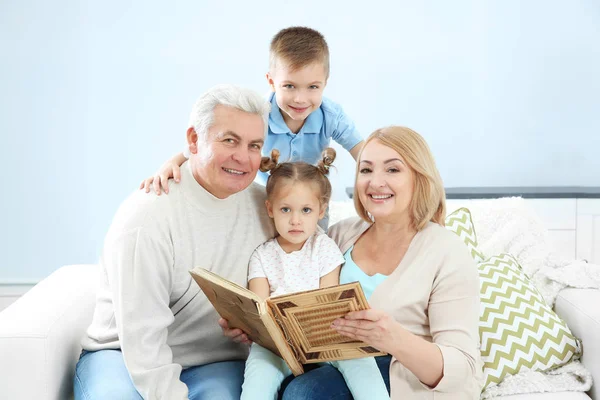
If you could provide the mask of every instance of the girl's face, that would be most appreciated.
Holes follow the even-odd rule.
[[[282,181],[275,190],[271,200],[266,200],[266,205],[269,216],[274,219],[276,229],[279,234],[277,239],[284,251],[289,252],[300,250],[308,238],[315,233],[319,219],[323,218],[326,207],[320,205],[320,194],[316,186],[309,183],[301,182],[288,182]]]
[[[367,211],[378,221],[411,221],[409,207],[413,197],[414,173],[401,156],[393,149],[383,144],[378,140],[372,140],[363,148],[359,162],[359,171],[357,177],[356,184],[359,200]]]

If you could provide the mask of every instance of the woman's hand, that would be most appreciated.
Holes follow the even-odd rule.
[[[343,318],[339,318],[332,322],[331,327],[335,329],[342,335],[362,341],[382,351],[393,355],[396,351],[400,337],[404,331],[403,327],[385,312],[373,309],[350,312]]]
[[[224,336],[228,337],[236,343],[251,344],[252,342],[244,332],[240,329],[234,328],[235,329],[229,328],[228,321],[220,317],[218,323],[222,329]]]

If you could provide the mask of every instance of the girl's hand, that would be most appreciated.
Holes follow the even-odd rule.
[[[388,314],[382,311],[373,309],[359,311],[350,312],[343,318],[339,318],[334,321],[331,326],[339,333],[350,338],[362,341],[382,351],[393,355],[396,351],[400,337],[404,331],[404,328]]]
[[[224,336],[228,337],[236,343],[251,344],[252,342],[244,332],[240,329],[233,329],[229,328],[228,321],[222,318],[220,318],[218,322],[223,332]]]
[[[178,154],[163,164],[155,176],[145,179],[141,184],[139,188],[144,189],[146,193],[149,193],[152,184],[157,195],[161,195],[161,186],[166,194],[168,194],[168,182],[169,178],[174,178],[175,182],[180,182],[181,176],[180,167],[186,159],[182,154]]]

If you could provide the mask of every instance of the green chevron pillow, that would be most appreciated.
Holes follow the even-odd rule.
[[[503,380],[506,376],[529,370],[538,371],[546,371],[563,365],[581,356],[581,343],[571,332],[565,323],[553,311],[522,270],[516,259],[508,254],[501,254],[477,265],[480,279],[480,295],[481,301],[479,331],[481,343],[481,354],[484,364],[485,387],[494,386]]]
[[[455,211],[446,217],[445,222],[446,228],[457,234],[463,241],[469,249],[473,258],[477,263],[482,262],[485,258],[483,254],[478,249],[478,242],[470,211],[466,208],[460,208]]]

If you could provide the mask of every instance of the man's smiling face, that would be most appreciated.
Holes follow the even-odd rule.
[[[190,148],[192,155],[190,159],[193,174],[198,183],[216,197],[222,199],[245,189],[251,184],[255,177],[261,162],[261,150],[264,143],[265,133],[265,128],[263,120],[259,115],[245,112],[228,106],[219,105],[214,108],[214,118],[205,138],[196,134],[192,127],[188,131],[188,141],[194,142],[194,136],[197,136],[197,145],[194,152],[193,144]]]

